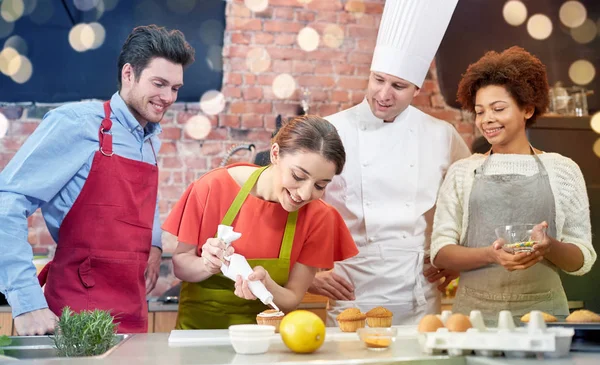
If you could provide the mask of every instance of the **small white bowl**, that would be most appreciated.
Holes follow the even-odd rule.
[[[250,324],[248,325],[233,325],[229,327],[229,335],[231,343],[237,354],[262,354],[267,352],[270,346],[271,338],[275,332],[275,326]]]

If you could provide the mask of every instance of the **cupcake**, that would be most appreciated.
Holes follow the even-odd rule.
[[[393,313],[387,309],[383,307],[379,306],[370,310],[366,314],[366,321],[369,327],[391,327],[392,321]]]
[[[557,322],[557,318],[547,313],[541,311],[544,322],[548,323],[551,322]],[[520,320],[524,323],[528,323],[530,319],[530,313],[526,313],[528,314],[523,315]]]
[[[566,322],[578,323],[595,322],[600,322],[600,315],[588,310],[577,310],[572,313],[566,318]]]
[[[366,315],[356,308],[348,308],[340,313],[336,318],[340,329],[344,332],[356,332],[357,329],[365,327],[365,323]]]
[[[283,312],[272,309],[268,309],[258,314],[256,318],[257,324],[262,325],[270,325],[275,327],[275,332],[279,332],[279,326],[281,322],[285,315]]]

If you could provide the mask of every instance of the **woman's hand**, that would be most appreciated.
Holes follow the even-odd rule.
[[[220,239],[214,238],[209,238],[202,247],[202,251],[201,256],[203,260],[202,260],[207,271],[213,274],[219,273],[222,264],[228,265],[228,261],[224,260],[224,256],[228,256],[233,255],[234,251],[233,247],[227,247],[224,241]]]
[[[521,252],[513,254],[503,250],[504,240],[498,239],[490,247],[494,261],[509,271],[522,270],[526,269],[543,260],[543,256],[539,256],[533,252]]]
[[[253,268],[253,272],[249,275],[247,280],[243,280],[242,276],[238,276],[235,283],[235,287],[234,294],[239,297],[249,300],[253,300],[258,299],[251,291],[248,285],[249,281],[261,281],[266,288],[267,282],[270,278],[269,274],[262,266],[257,266]]]
[[[546,229],[548,228],[548,222],[544,221],[533,228],[531,236],[531,239],[537,243],[533,245],[533,252],[539,257],[543,257],[550,251],[551,247],[552,240],[550,238],[546,233]]]

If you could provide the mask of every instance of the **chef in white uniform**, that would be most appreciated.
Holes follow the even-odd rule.
[[[334,270],[319,272],[309,291],[330,297],[327,326],[336,326],[335,318],[343,309],[356,307],[365,312],[377,306],[383,306],[392,311],[394,325],[417,323],[424,314],[440,312],[439,277],[451,275],[433,268],[427,274],[434,282],[429,282],[424,273],[431,233],[434,208],[437,194],[447,169],[455,161],[470,155],[469,149],[451,124],[434,118],[411,106],[412,99],[418,94],[456,5],[458,0],[386,0],[371,67],[371,71],[366,98],[361,104],[326,118],[337,127],[346,149],[347,157],[344,171],[328,185],[324,199],[342,214],[360,251],[356,257],[335,264]]]

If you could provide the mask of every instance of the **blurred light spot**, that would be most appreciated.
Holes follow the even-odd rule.
[[[271,64],[271,58],[269,54],[265,49],[261,48],[254,48],[247,53],[246,60],[246,64],[249,70],[254,73],[259,73],[268,70]]]
[[[98,48],[104,43],[106,34],[105,28],[99,23],[95,22],[89,24],[94,34],[93,39],[92,46],[91,44],[90,49],[96,49]]]
[[[503,17],[507,23],[513,26],[518,26],[524,23],[527,18],[527,9],[525,5],[521,1],[515,0],[511,0],[506,2],[503,8]]]
[[[591,119],[591,127],[593,131],[599,134],[600,134],[600,112],[598,112],[594,114]]]
[[[211,70],[216,71],[221,71],[223,70],[222,47],[214,45],[209,47],[206,60],[208,65]]]
[[[269,4],[269,0],[244,0],[244,2],[247,8],[254,12],[261,12],[267,9],[267,8]]]
[[[91,10],[97,6],[99,0],[73,0],[74,5],[78,10],[83,11],[87,11]]]
[[[600,158],[600,138],[598,138],[594,144],[593,146],[593,150],[596,156]]]
[[[20,66],[16,73],[11,76],[12,80],[17,83],[22,84],[28,81],[31,77],[33,72],[33,68],[31,63],[29,59],[25,56],[20,56]]]
[[[345,6],[345,10],[353,15],[356,19],[360,18],[364,15],[366,7],[363,1],[361,0],[351,0],[347,2]]]
[[[573,39],[577,42],[581,44],[586,44],[594,40],[597,34],[598,30],[595,22],[590,19],[586,19],[584,23],[580,26],[575,28],[571,28],[570,33]]]
[[[301,29],[297,37],[297,41],[301,49],[305,51],[309,52],[313,51],[317,49],[319,45],[320,39],[319,35],[316,30],[310,27],[306,27]]]
[[[104,10],[107,11],[111,11],[115,9],[115,8],[119,2],[119,0],[103,0],[104,6]]]
[[[296,89],[296,83],[294,79],[291,75],[287,74],[279,74],[274,80],[272,84],[272,88],[274,93],[277,98],[283,99],[291,97]]]
[[[185,133],[192,138],[197,140],[205,138],[210,133],[212,126],[210,120],[205,116],[201,115],[197,115],[188,119],[184,128]]]
[[[0,14],[5,21],[10,22],[14,22],[22,16],[24,12],[24,5],[23,0],[4,0],[0,6]]]
[[[0,17],[0,39],[8,36],[13,32],[14,28],[14,22],[7,22],[3,19],[5,18]]]
[[[225,106],[225,99],[224,95],[220,92],[216,90],[209,90],[202,95],[200,102],[200,107],[203,112],[208,115],[215,115],[220,113],[224,110]]]
[[[10,48],[8,47],[15,49],[19,54],[23,55],[27,55],[28,51],[28,47],[26,41],[21,37],[17,35],[13,35],[5,41],[4,46],[4,48]]]
[[[54,13],[54,7],[52,1],[54,0],[38,0],[37,5],[33,11],[29,16],[30,16],[31,21],[39,25],[43,24],[49,21],[52,17]]]
[[[196,0],[167,0],[167,7],[173,12],[179,14],[187,14],[193,10],[193,9],[196,5]]]
[[[586,60],[581,59],[574,62],[570,66],[568,71],[570,79],[576,84],[581,85],[586,85],[590,83],[594,78],[596,73],[595,68],[592,63]]]
[[[577,1],[566,1],[560,8],[559,13],[559,17],[562,23],[566,26],[571,28],[575,28],[581,26],[587,18],[587,11],[585,7],[581,2]]]
[[[325,45],[331,48],[339,48],[343,44],[344,38],[344,30],[339,26],[335,24],[330,24],[325,27],[323,37],[323,41]]]
[[[94,43],[94,38],[95,36],[93,28],[89,24],[81,23],[74,26],[69,33],[69,43],[73,49],[79,52],[83,52],[89,50]]]
[[[545,15],[541,14],[535,14],[528,19],[527,26],[527,30],[530,36],[535,39],[539,40],[543,40],[547,38],[551,35],[553,28],[551,20]]]
[[[23,63],[24,59],[22,56],[17,54],[16,56],[15,56],[10,59],[6,68],[6,75],[11,77],[15,75],[20,69]]]
[[[23,0],[24,6],[24,10],[23,15],[30,15],[35,9],[37,5],[37,1],[39,0]]]
[[[95,8],[95,20],[98,21],[104,15],[105,9],[104,1],[103,0],[99,0],[98,3]]]
[[[296,0],[299,2],[297,3],[304,4],[308,4],[312,2],[312,0]]]
[[[209,45],[222,45],[223,39],[224,25],[220,22],[216,20],[212,19],[203,22],[199,28],[199,33],[200,39],[204,44]]]
[[[18,52],[14,49],[9,47],[10,48],[4,48],[0,53],[0,72],[8,76],[12,76],[9,73],[9,65],[13,64],[14,63],[12,61],[16,58],[20,58],[20,56]],[[18,64],[15,66],[19,66]]]
[[[6,136],[8,129],[9,124],[8,120],[4,114],[0,113],[0,138],[2,138]]]

